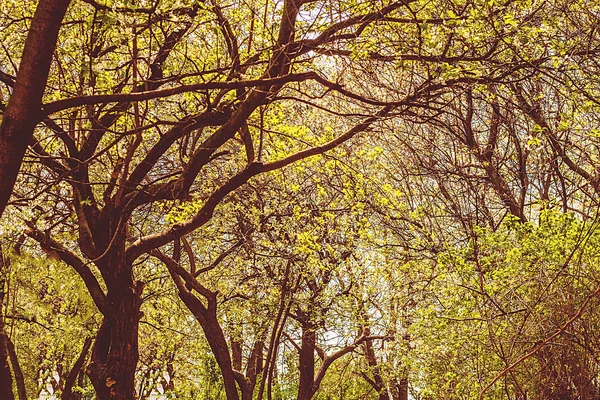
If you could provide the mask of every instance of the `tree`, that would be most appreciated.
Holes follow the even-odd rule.
[[[138,369],[140,338],[153,342],[139,328],[163,319],[161,299],[179,307],[186,306],[202,327],[207,341],[198,347],[214,355],[198,357],[215,388],[222,382],[227,399],[271,396],[280,372],[297,378],[299,400],[316,396],[334,360],[356,368],[356,390],[369,390],[385,397],[383,387],[403,383],[393,396],[425,383],[432,395],[451,397],[462,390],[455,375],[437,374],[449,361],[440,357],[427,365],[410,349],[437,330],[449,332],[451,327],[430,325],[436,306],[436,268],[452,248],[476,255],[471,248],[484,225],[493,232],[516,217],[525,227],[556,200],[586,216],[588,203],[595,202],[594,137],[584,135],[584,146],[575,146],[570,138],[594,116],[595,87],[590,77],[596,70],[595,19],[574,9],[581,3],[554,1],[543,4],[483,1],[395,1],[375,2],[331,1],[235,2],[233,7],[214,1],[157,1],[149,3],[86,0],[72,4],[62,25],[55,21],[60,46],[45,46],[48,79],[35,85],[35,93],[19,94],[18,80],[28,72],[11,61],[22,53],[18,40],[34,34],[15,7],[3,14],[1,25],[14,42],[0,61],[1,79],[11,96],[3,112],[2,129],[31,128],[35,139],[17,143],[30,148],[3,221],[11,241],[24,231],[30,244],[75,270],[101,317],[86,370],[99,399],[145,397],[159,385],[175,391],[171,366],[178,354],[168,344],[156,364],[146,358]],[[247,322],[254,329],[244,338],[233,327],[258,300],[244,284],[257,282],[267,323]],[[84,341],[54,361],[75,366],[66,376],[71,385],[87,351]],[[406,357],[379,357],[371,344],[392,336]],[[460,288],[447,295],[456,308],[490,305],[469,297]],[[466,342],[455,335],[448,342],[434,337],[449,358]],[[343,326],[324,329],[330,312],[353,311],[352,318],[339,318]],[[250,246],[260,241],[266,242],[277,267]],[[340,334],[345,340],[327,348],[326,334]],[[585,99],[591,102],[583,112],[565,112]],[[31,112],[34,118],[16,120],[14,110]],[[494,358],[496,348],[487,347],[496,367],[510,358]],[[386,374],[392,364],[407,372],[402,376]],[[340,269],[351,255],[362,252],[346,270]],[[464,336],[472,326],[467,323],[452,331]],[[230,258],[244,264],[244,269],[222,264]],[[169,289],[146,288],[155,278]],[[182,307],[175,313],[189,331]],[[243,305],[220,291],[232,290]],[[353,273],[375,274],[372,282]],[[478,330],[481,340],[496,338]],[[386,295],[374,295],[378,287],[386,288]],[[567,351],[562,362],[579,353]],[[273,209],[287,210],[290,215],[278,215]],[[273,228],[273,220],[289,227]],[[365,360],[354,360],[362,349]],[[278,289],[272,294],[265,281]],[[554,93],[552,102],[541,98]]]
[[[43,0],[37,7],[26,42],[21,59],[21,66],[15,79],[0,71],[0,78],[2,82],[14,88],[6,107],[2,104],[3,117],[0,121],[0,196],[0,215],[2,215],[11,195],[24,154],[32,138],[36,120],[40,114],[42,99],[58,34],[63,17],[70,2],[69,0]],[[7,353],[4,340],[0,340],[0,372],[7,387],[12,386],[8,383],[11,376],[8,367]],[[13,397],[9,390],[6,395],[8,400]],[[3,275],[0,279],[4,283],[5,279]],[[4,328],[0,326],[0,336]]]
[[[3,104],[3,116],[0,126],[0,188],[2,194],[0,198],[0,215],[2,215],[12,192],[24,154],[33,137],[34,129],[42,113],[41,108],[42,100],[59,31],[70,0],[42,0],[37,7],[27,37],[21,58],[20,66],[16,78],[2,72],[0,76],[2,82],[13,88],[6,109]]]
[[[98,332],[92,352],[92,360],[87,370],[100,398],[130,398],[134,391],[134,376],[138,355],[137,340],[140,303],[144,283],[134,280],[133,265],[139,257],[206,224],[223,198],[256,175],[278,169],[300,159],[322,153],[349,139],[396,108],[427,92],[419,91],[398,102],[385,106],[344,133],[324,143],[278,158],[270,154],[271,161],[256,161],[267,158],[266,148],[256,154],[247,125],[250,117],[260,107],[273,101],[286,82],[313,81],[347,95],[352,95],[313,72],[290,73],[294,60],[321,44],[337,40],[336,32],[358,25],[371,23],[403,6],[401,2],[361,13],[340,22],[331,22],[308,47],[302,40],[295,41],[296,20],[303,2],[289,1],[284,4],[273,51],[261,73],[252,66],[264,56],[258,52],[242,62],[237,38],[231,35],[231,27],[218,4],[205,8],[197,5],[169,10],[117,9],[117,15],[149,15],[148,26],[134,27],[134,42],[107,39],[119,30],[107,23],[112,10],[90,1],[95,15],[80,23],[90,27],[92,33],[79,71],[88,71],[83,65],[100,57],[105,59],[120,47],[132,45],[131,66],[121,73],[122,81],[112,88],[100,86],[100,77],[93,71],[82,81],[74,82],[77,93],[87,89],[112,90],[115,94],[79,96],[46,103],[43,107],[45,115],[70,115],[70,130],[52,122],[49,134],[61,141],[68,158],[57,158],[58,149],[52,153],[37,144],[32,149],[54,177],[69,184],[66,196],[59,194],[61,183],[44,196],[58,195],[62,200],[53,217],[77,224],[79,255],[31,219],[26,233],[39,242],[45,251],[55,254],[80,274],[104,319]],[[202,76],[207,72],[192,70],[196,67],[185,54],[169,62],[170,57],[184,37],[190,44],[195,20],[213,15],[227,45],[227,56],[232,68],[223,81],[177,85],[163,90],[159,87],[187,77]],[[202,206],[185,222],[134,239],[131,222],[140,221],[140,232],[145,230],[139,211],[160,201],[181,201],[198,192]],[[143,125],[147,118],[153,119],[150,106],[140,108],[139,102],[156,100],[158,105],[164,97],[192,91],[217,89],[222,91],[189,103],[189,108],[174,121],[167,124],[168,129],[151,142],[142,139],[154,130],[160,134],[161,116],[147,127]],[[234,150],[229,143],[238,131],[245,145],[245,165],[225,179],[211,177],[212,164],[220,168],[222,156]],[[166,29],[161,26],[170,15],[180,15],[182,20],[166,31],[162,43],[151,42],[155,29]],[[180,146],[180,170],[172,180],[173,171],[165,170],[174,145]],[[145,67],[141,67],[138,42],[146,42],[153,58]],[[184,62],[190,72],[165,77],[164,69]],[[102,285],[82,255],[93,263],[102,277]],[[260,78],[236,81],[244,73],[258,74]],[[104,161],[113,166],[110,174],[102,174]],[[126,124],[131,109],[133,113],[131,136]],[[141,159],[136,152],[143,143],[147,153]],[[235,101],[229,100],[225,94],[235,89]],[[119,156],[119,146],[127,147],[123,156]],[[235,163],[241,162],[241,154],[234,154]],[[206,178],[195,185],[198,174]],[[108,68],[112,61],[104,61],[103,68]],[[81,117],[90,123],[78,123]],[[72,209],[77,218],[69,216]],[[122,70],[119,61],[114,66]],[[118,93],[127,88],[129,93]]]

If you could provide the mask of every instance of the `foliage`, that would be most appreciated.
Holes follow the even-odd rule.
[[[27,149],[14,186],[0,181],[1,196],[10,197],[0,223],[2,258],[0,346],[6,341],[15,391],[35,399],[51,393],[71,399],[147,399],[162,395],[168,398],[245,400],[260,399],[553,399],[598,397],[598,304],[600,241],[597,210],[600,187],[598,116],[598,4],[581,0],[286,1],[106,0],[5,0],[0,5],[0,175],[12,172],[3,162],[19,152],[9,144],[18,130]],[[60,27],[57,40],[37,48],[25,44],[53,19]],[[18,64],[54,48],[47,73]],[[28,92],[44,89],[39,102]],[[64,18],[57,8],[68,4]]]

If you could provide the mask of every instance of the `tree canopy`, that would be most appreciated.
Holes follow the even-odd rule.
[[[4,0],[0,5],[0,390],[0,399],[300,399],[593,399],[600,396],[598,345],[599,300],[600,90],[600,5],[583,0],[244,0]]]

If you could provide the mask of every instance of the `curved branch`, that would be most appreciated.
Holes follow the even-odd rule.
[[[39,231],[33,224],[27,223],[29,228],[25,233],[37,241],[44,250],[56,255],[64,262],[73,268],[80,276],[83,280],[97,308],[104,314],[105,308],[106,296],[95,276],[84,261],[75,254],[53,239],[48,235]]]
[[[71,108],[86,105],[90,105],[110,103],[129,103],[167,97],[183,93],[215,89],[232,89],[254,87],[278,85],[290,82],[297,82],[317,78],[316,72],[305,72],[303,73],[293,73],[273,78],[267,78],[241,81],[219,82],[212,82],[183,85],[172,88],[137,92],[82,96],[60,100],[44,105],[43,110],[45,115],[47,115]]]

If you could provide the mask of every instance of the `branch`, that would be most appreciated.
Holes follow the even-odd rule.
[[[163,231],[140,238],[129,247],[126,252],[128,261],[132,262],[142,254],[164,245],[202,226],[211,219],[216,206],[230,193],[240,187],[256,175],[278,169],[305,158],[321,154],[348,140],[394,109],[394,106],[385,106],[375,116],[368,118],[362,123],[357,125],[341,136],[323,145],[313,147],[299,152],[280,160],[265,164],[256,162],[249,165],[212,193],[203,206],[192,219],[173,226]]]
[[[174,260],[163,253],[160,250],[156,249],[150,253],[164,263],[171,272],[179,276],[184,280],[186,284],[208,300],[214,299],[216,297],[216,293],[208,289],[199,283],[195,278],[195,277],[182,267]]]
[[[570,158],[566,152],[565,148],[560,143],[556,135],[549,125],[541,110],[539,104],[529,104],[524,95],[519,87],[515,86],[514,89],[518,100],[518,104],[527,116],[529,116],[534,123],[541,127],[543,133],[548,140],[552,149],[571,170],[586,180],[592,187],[597,194],[600,194],[600,187],[598,177],[591,174]]]
[[[20,65],[14,85],[14,89],[3,114],[3,118],[0,124],[0,216],[4,210],[12,192],[27,147],[33,135],[36,123],[40,118],[40,107],[48,76],[62,20],[71,0],[40,0],[38,4],[25,42]]]
[[[81,353],[74,364],[66,378],[61,398],[63,400],[71,400],[73,396],[72,395],[72,390],[75,383],[78,375],[82,368],[92,343],[92,337],[87,337],[84,342]]]
[[[200,270],[193,272],[193,276],[196,277],[203,273],[207,272],[213,269],[217,266],[230,254],[239,247],[245,242],[242,238],[232,246],[223,252],[208,266],[200,269]]]
[[[231,89],[255,87],[279,85],[290,82],[298,82],[317,78],[316,72],[305,72],[303,73],[295,73],[284,75],[280,77],[228,82],[213,82],[183,85],[177,87],[165,89],[125,93],[118,93],[102,95],[96,95],[82,96],[60,100],[44,105],[43,110],[45,115],[47,115],[78,106],[111,103],[127,103],[167,97],[182,93],[215,89]]]
[[[314,41],[314,43],[319,44],[323,43],[331,39],[334,35],[336,33],[344,29],[357,25],[365,24],[384,18],[386,15],[399,8],[408,5],[416,0],[403,0],[401,1],[395,2],[385,7],[378,11],[366,14],[354,16],[332,25],[323,31]]]
[[[524,361],[536,353],[561,334],[582,315],[584,310],[593,298],[600,294],[600,286],[598,286],[586,299],[575,315],[566,322],[553,334],[538,344],[529,352],[522,356],[502,371],[487,385],[484,388],[480,393],[478,399],[482,400],[485,393],[500,379]]]
[[[70,251],[46,234],[40,231],[31,223],[27,223],[29,228],[25,233],[40,243],[43,249],[57,255],[64,262],[73,268],[80,276],[83,280],[93,300],[100,312],[104,313],[106,297],[96,277],[88,267],[86,263],[74,253]]]
[[[336,360],[349,353],[355,350],[358,346],[367,341],[374,340],[394,340],[393,336],[374,336],[362,335],[351,344],[346,346],[338,351],[325,358],[318,371],[313,384],[312,391],[314,394],[319,388],[320,384],[326,373],[328,369]]]
[[[11,362],[11,364],[15,378],[19,400],[27,400],[26,387],[23,373],[17,356],[14,344],[8,336],[9,335],[5,335],[7,351],[8,351]]]

